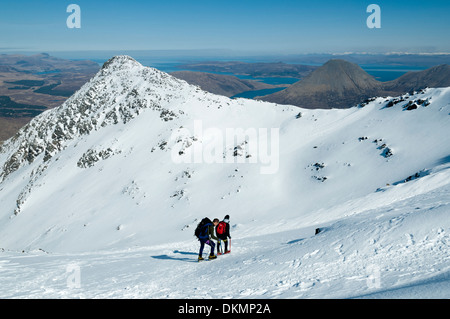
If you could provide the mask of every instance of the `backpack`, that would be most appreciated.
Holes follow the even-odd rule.
[[[226,229],[226,223],[223,221],[222,221],[217,225],[216,229],[216,233],[221,235],[225,233]]]
[[[212,223],[210,219],[206,217],[201,220],[201,221],[197,226],[195,230],[194,234],[199,240],[201,239],[205,239],[209,238],[208,229],[208,227],[212,225]]]

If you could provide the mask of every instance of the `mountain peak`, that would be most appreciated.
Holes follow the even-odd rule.
[[[341,65],[354,66],[355,64],[345,60],[341,59],[331,59],[327,61],[323,66],[337,65]]]
[[[110,69],[112,70],[123,69],[127,69],[138,66],[142,67],[142,65],[133,58],[129,56],[125,55],[119,55],[111,58],[103,64],[102,69],[102,70],[106,70]]]
[[[0,154],[3,150],[8,158],[4,167],[0,167],[0,180],[5,178],[11,173],[27,163],[31,163],[43,153],[42,162],[47,162],[56,154],[65,148],[70,141],[90,134],[105,127],[121,123],[126,124],[147,109],[157,112],[161,121],[169,121],[178,116],[174,111],[166,108],[166,104],[161,103],[162,97],[166,97],[166,102],[176,99],[182,99],[191,94],[184,92],[197,89],[190,86],[185,82],[153,68],[145,67],[134,59],[125,55],[120,55],[112,58],[105,62],[101,70],[87,83],[61,105],[36,117],[23,127],[17,135],[3,144]]]
[[[366,81],[371,82],[376,82],[376,80],[366,72],[358,65],[344,60],[338,59],[332,59],[325,63],[322,67],[318,68],[315,72],[311,73],[310,79],[319,80],[323,84],[327,83],[333,86],[341,87],[343,85],[354,86],[355,84],[358,88],[360,86],[364,87],[367,85]],[[345,82],[349,79],[349,83]]]
[[[264,97],[265,101],[273,102],[283,104],[290,104],[306,108],[345,108],[357,104],[366,98],[375,95],[376,90],[381,84],[356,64],[340,59],[332,59],[327,62],[303,79],[284,90]]]

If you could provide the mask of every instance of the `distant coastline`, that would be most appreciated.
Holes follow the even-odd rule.
[[[384,82],[393,80],[411,71],[422,71],[428,68],[428,64],[421,65],[410,64],[412,65],[402,65],[380,64],[373,63],[375,64],[359,64],[361,68],[378,80]],[[187,67],[179,67],[187,65],[185,62],[186,58],[181,57],[179,61],[175,61],[169,57],[167,61],[163,61],[160,59],[156,60],[151,57],[142,57],[136,59],[143,65],[156,68],[164,72],[169,73],[177,71],[199,71],[195,69]],[[232,75],[244,80],[255,80],[274,85],[279,84],[292,84],[300,80],[299,78],[283,77],[256,77],[249,75],[245,75],[229,72],[200,71],[215,74]],[[101,64],[106,60],[104,59],[88,59]],[[230,61],[226,58],[222,60],[217,60],[217,62]],[[323,64],[307,64],[314,66],[319,66]]]
[[[143,65],[153,67],[168,73],[181,70],[194,71],[190,69],[180,69],[179,66],[197,62],[214,61],[220,62],[229,61],[235,61],[251,63],[266,62],[276,63],[281,62],[288,64],[299,64],[315,66],[320,66],[332,59],[343,59],[356,64],[379,81],[390,81],[410,71],[421,71],[440,64],[450,64],[450,53],[419,53],[397,52],[383,53],[336,53],[289,54],[249,53],[243,53],[226,50],[133,50],[99,51],[50,52],[55,56],[68,59],[87,59],[102,64],[114,55],[125,54],[132,56]],[[251,80],[255,78],[229,73],[242,79]],[[281,84],[270,82],[266,78],[264,82],[270,84]]]

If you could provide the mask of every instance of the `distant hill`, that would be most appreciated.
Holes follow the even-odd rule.
[[[276,86],[253,80],[243,80],[234,76],[190,71],[177,71],[170,74],[175,77],[184,80],[190,84],[196,85],[209,92],[230,97],[240,93],[248,91],[274,88]]]
[[[332,59],[303,79],[286,89],[264,97],[259,98],[262,100],[282,104],[289,104],[310,109],[321,108],[325,109],[334,108],[347,108],[359,104],[368,98],[376,96],[399,95],[410,91],[422,89],[426,87],[445,87],[450,86],[450,66],[445,64],[422,71],[414,72],[409,72],[395,80],[387,82],[380,82],[375,79],[356,64],[340,59]]]
[[[346,108],[370,96],[376,95],[380,88],[381,84],[357,65],[344,60],[334,59],[329,61],[302,80],[292,85],[288,88],[284,90],[267,96],[262,98],[263,100],[282,104],[289,104],[307,108]]]
[[[409,72],[400,77],[395,80],[383,83],[383,89],[387,92],[393,92],[393,94],[404,92],[408,92],[414,90],[419,90],[428,87],[438,88],[439,87],[446,87],[450,86],[450,66],[446,64],[436,66],[423,71],[413,72]]]
[[[9,54],[0,54],[0,66],[7,67],[16,71],[32,73],[43,72],[50,72],[54,71],[61,72],[67,72],[84,73],[88,72],[93,75],[99,70],[99,65],[95,62],[88,60],[68,60],[55,57],[45,53],[41,53],[33,55]]]

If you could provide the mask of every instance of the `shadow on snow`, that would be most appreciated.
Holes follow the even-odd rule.
[[[155,259],[170,260],[182,261],[189,262],[198,262],[197,258],[193,259],[193,258],[186,257],[170,256],[166,254],[162,255],[160,255],[150,256]],[[175,250],[173,253],[183,255],[189,255],[198,256],[198,253],[192,252],[187,252]]]

